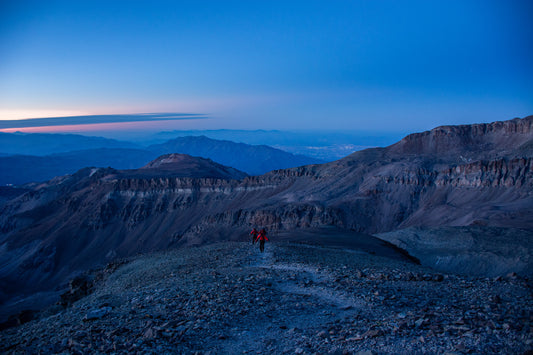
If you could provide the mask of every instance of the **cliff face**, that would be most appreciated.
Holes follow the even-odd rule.
[[[454,157],[459,158],[458,154],[467,159],[508,155],[510,150],[515,150],[521,145],[532,139],[533,123],[533,115],[522,119],[515,119],[507,121],[494,122],[489,124],[480,124],[438,127],[427,132],[411,134],[389,148],[399,154],[437,155],[441,158],[449,158]]]
[[[29,292],[48,289],[86,269],[116,258],[181,245],[199,244],[219,239],[245,239],[251,226],[268,228],[270,232],[328,225],[368,233],[386,232],[413,226],[458,226],[479,225],[533,229],[533,177],[532,156],[522,146],[533,139],[530,118],[480,125],[437,128],[429,132],[409,136],[393,146],[358,152],[336,162],[275,171],[261,176],[244,177],[233,169],[186,157],[188,168],[180,170],[182,157],[167,157],[136,171],[119,171],[111,169],[84,169],[73,175],[52,180],[13,200],[1,209],[0,219],[0,289],[4,290],[4,299],[21,290]]]
[[[315,176],[306,179],[300,178],[284,187],[276,184],[265,185],[262,191],[265,201],[261,204],[256,192],[249,191],[248,199],[233,197],[237,188],[228,193],[228,199],[240,200],[238,207],[204,217],[201,222],[187,231],[187,236],[193,240],[199,235],[212,231],[214,227],[222,226],[234,228],[254,226],[266,226],[272,230],[284,230],[331,225],[367,233],[383,232],[415,225],[420,226],[461,225],[481,224],[486,225],[533,228],[531,221],[532,211],[523,210],[525,205],[533,206],[533,170],[531,158],[505,160],[482,161],[440,169],[421,168],[418,164],[390,163],[371,170],[358,169],[334,182]],[[497,200],[498,207],[493,207]]]

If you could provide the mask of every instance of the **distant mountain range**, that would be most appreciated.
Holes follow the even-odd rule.
[[[12,184],[19,185],[31,182],[45,181],[60,175],[71,174],[84,167],[112,167],[116,169],[132,169],[141,167],[160,155],[172,153],[182,153],[211,159],[219,163],[233,167],[252,175],[258,175],[273,170],[323,162],[322,161],[304,156],[296,155],[263,145],[251,145],[211,139],[204,137],[186,137],[174,139],[162,144],[147,147],[127,148],[121,146],[134,145],[117,141],[72,135],[17,135],[11,136],[4,134],[0,137],[0,142],[4,143],[3,139],[13,142],[14,146],[9,149],[4,144],[3,148],[11,152],[17,149],[21,151],[33,152],[41,150],[45,152],[74,148],[76,140],[80,140],[82,146],[93,146],[97,148],[77,150],[41,156],[29,155],[20,155],[0,156],[0,185]],[[33,146],[34,137],[37,143]],[[50,143],[51,147],[43,148]]]
[[[251,175],[259,175],[274,170],[311,164],[324,163],[321,160],[301,155],[294,155],[290,153],[264,145],[252,145],[241,143],[236,143],[225,140],[216,140],[208,138],[204,136],[190,136],[188,137],[179,137],[162,144],[149,146],[148,150],[161,154],[171,152],[175,152],[208,158],[225,165],[230,166],[243,171]]]
[[[314,131],[303,129],[299,131],[255,130],[232,130],[228,129],[214,130],[197,130],[161,132],[151,137],[151,141],[155,144],[171,139],[188,136],[206,136],[213,139],[230,141],[254,145],[263,144],[295,154],[303,155],[326,161],[332,161],[340,159],[356,151],[372,147],[385,146],[392,144],[405,135],[400,132],[372,131],[332,131],[328,130]]]
[[[0,132],[0,155],[21,155],[44,156],[53,154],[84,150],[105,148],[110,149],[115,149],[119,148],[126,149],[132,149],[141,148],[141,146],[128,142],[119,141],[100,137],[92,137],[73,134],[56,134],[34,133],[23,133],[19,132],[13,133],[6,133]]]
[[[115,167],[119,169],[131,169],[140,167],[156,157],[158,155],[147,150],[137,149],[115,148],[98,148],[94,149],[80,150],[43,156],[37,156],[17,155],[0,157],[0,185],[12,184],[15,185],[20,185],[32,182],[39,182],[46,181],[54,177],[73,173],[85,167]]]
[[[279,232],[297,235],[302,229],[327,227],[378,235],[415,255],[422,253],[421,261],[429,266],[455,272],[471,272],[483,275],[513,271],[531,276],[533,268],[533,208],[533,116],[488,124],[439,127],[427,132],[413,134],[388,147],[363,150],[335,162],[272,171],[260,176],[244,177],[242,173],[199,158],[176,156],[163,157],[139,169],[125,171],[89,168],[39,184],[25,186],[29,191],[12,194],[0,209],[0,290],[4,301],[14,296],[53,289],[80,272],[118,258],[166,248],[195,245],[222,240],[243,240],[252,226],[266,228],[273,237]],[[453,249],[447,241],[455,231],[454,227],[463,227],[459,235],[478,241],[475,249],[467,241]],[[197,144],[201,147],[211,140],[174,140],[167,146],[152,146],[155,151]],[[443,254],[443,250],[461,250],[463,256]],[[489,242],[493,235],[498,235],[498,244]]]
[[[220,130],[185,130],[162,132],[153,135],[131,136],[119,136],[127,141],[70,134],[6,133],[0,133],[0,156],[7,155],[33,155],[40,156],[73,151],[104,148],[142,149],[154,144],[162,144],[174,139],[192,136],[196,137],[203,136],[216,140],[221,140],[252,145],[265,145],[294,154],[307,156],[324,161],[332,161],[345,157],[355,151],[373,147],[390,145],[405,135],[400,132],[346,131],[333,131],[327,130],[315,131],[303,129],[299,131],[257,130],[238,130],[222,129]],[[108,136],[109,132],[93,132],[94,135],[102,134]]]

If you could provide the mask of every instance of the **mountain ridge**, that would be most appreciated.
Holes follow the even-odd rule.
[[[390,146],[391,150],[399,154],[438,154],[448,157],[452,154],[456,154],[460,149],[476,150],[478,154],[484,150],[488,150],[495,155],[504,153],[506,152],[494,152],[494,147],[505,150],[509,148],[514,148],[531,140],[531,133],[533,130],[533,116],[528,116],[522,119],[518,118],[506,121],[497,121],[490,123],[466,125],[446,126],[440,126],[428,131],[410,134],[398,142]],[[513,137],[513,142],[508,139],[511,136]]]

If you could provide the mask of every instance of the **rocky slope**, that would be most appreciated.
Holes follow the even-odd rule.
[[[90,294],[70,304],[57,305],[34,315],[35,320],[0,332],[0,353],[77,353],[156,354],[167,353],[202,354],[272,353],[277,354],[390,354],[463,353],[486,354],[495,353],[522,354],[533,349],[533,304],[529,282],[514,275],[501,278],[475,278],[436,273],[399,257],[393,259],[355,249],[278,242],[268,243],[264,254],[248,243],[226,243],[156,254],[115,263],[84,278]],[[74,293],[83,283],[79,281],[71,286]],[[31,318],[27,314],[16,319],[23,321]]]
[[[231,184],[232,179],[242,179],[246,174],[235,169],[223,166],[206,159],[177,154],[173,154],[160,157],[141,169],[120,171],[109,168],[89,168],[81,170],[75,174],[57,178],[46,183],[37,185],[29,192],[15,199],[1,210],[0,219],[2,223],[0,241],[0,301],[4,301],[13,294],[30,293],[42,290],[50,291],[79,272],[117,257],[168,247],[172,239],[150,237],[163,233],[168,238],[166,219],[172,218],[161,214],[161,206],[169,202],[163,194],[159,197],[158,186],[175,189],[177,196],[184,190],[205,186],[213,187],[220,183]],[[182,224],[195,220],[198,210],[192,210],[181,214],[171,223]],[[162,219],[152,220],[153,224],[147,228],[141,224],[156,211]],[[150,192],[141,196],[129,196],[128,191],[131,187]],[[149,200],[148,205],[141,200]]]
[[[470,226],[466,227],[448,227],[428,228],[414,227],[376,235],[381,239],[385,240],[405,250],[411,255],[415,257],[423,264],[444,272],[458,272],[464,274],[482,276],[492,276],[505,275],[512,272],[531,278],[533,274],[533,240],[532,231],[523,229],[477,226]]]
[[[441,127],[425,133],[412,135],[392,146],[358,152],[336,162],[275,171],[263,175],[232,180],[226,175],[216,177],[196,174],[184,168],[182,174],[172,174],[176,166],[164,168],[161,161],[149,169],[121,172],[111,169],[89,169],[36,186],[29,192],[13,200],[2,208],[0,218],[0,282],[4,300],[21,291],[28,293],[53,289],[84,270],[117,258],[171,247],[197,245],[218,240],[236,240],[253,226],[265,227],[272,231],[294,231],[295,236],[303,228],[328,226],[365,233],[383,233],[411,227],[480,226],[523,229],[529,242],[533,225],[533,182],[532,155],[529,145],[533,137],[533,117],[472,126]],[[230,169],[217,166],[217,171]]]

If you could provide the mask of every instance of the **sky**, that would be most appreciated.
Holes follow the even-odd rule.
[[[85,127],[93,123],[94,117],[154,113],[175,113],[177,118],[189,114],[189,119],[122,122],[112,118],[107,123],[115,129],[279,129],[420,131],[447,124],[463,124],[504,120],[533,114],[533,2],[529,0],[341,1],[179,1],[99,1],[54,1],[0,0],[0,120],[77,116],[76,126]],[[72,120],[62,125],[43,124],[51,132],[71,125]]]

